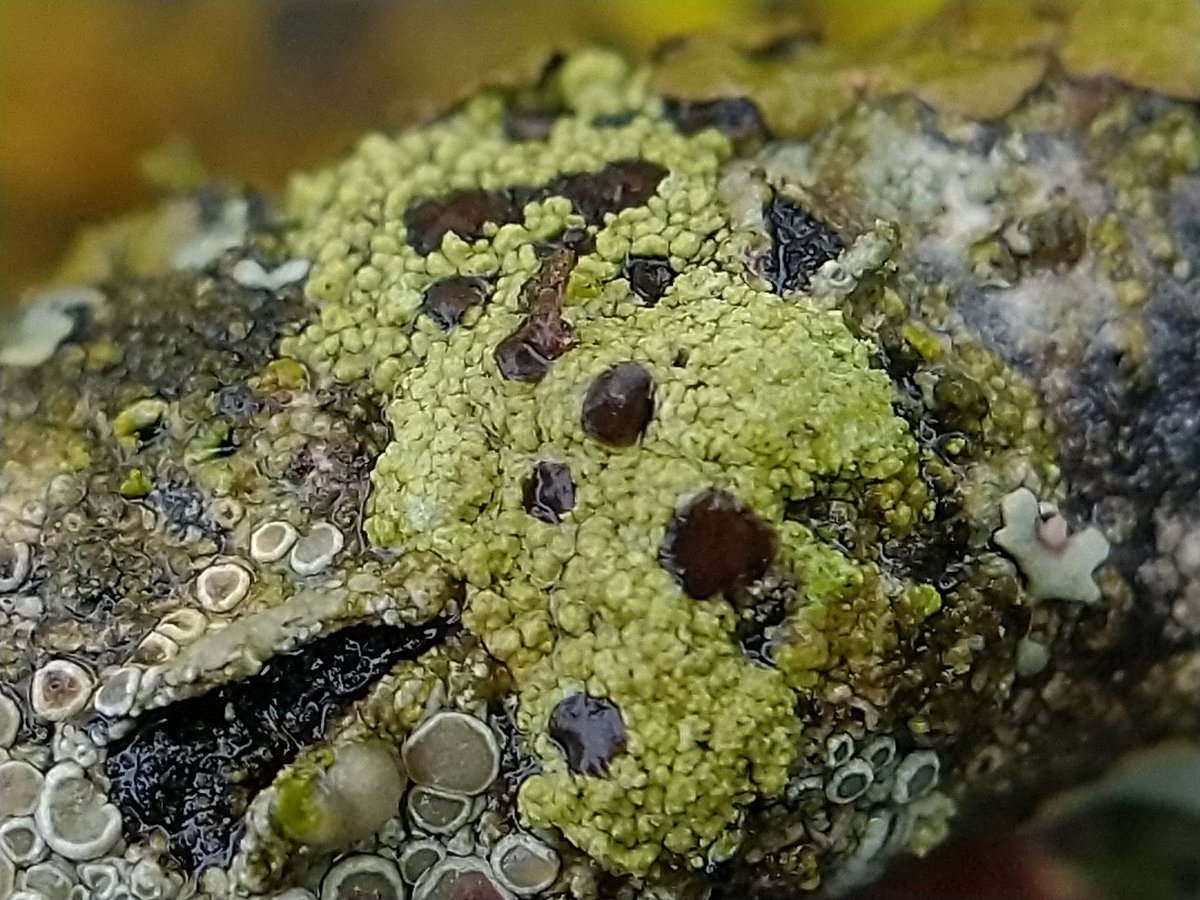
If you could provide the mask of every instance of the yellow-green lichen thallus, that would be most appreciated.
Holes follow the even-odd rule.
[[[857,599],[873,627],[858,656],[892,656],[901,618],[911,628],[930,608],[911,615],[900,599],[908,584],[876,585],[873,571],[786,516],[786,507],[831,490],[858,508],[870,493],[896,498],[876,511],[881,535],[903,537],[928,510],[915,439],[892,407],[892,385],[835,309],[747,284],[745,261],[729,251],[738,236],[717,210],[718,181],[732,148],[717,130],[682,135],[612,56],[585,54],[569,60],[560,76],[567,109],[542,140],[515,143],[506,137],[499,98],[482,96],[445,122],[395,140],[368,137],[353,157],[333,169],[296,179],[290,192],[289,251],[315,260],[308,291],[321,302],[318,319],[282,350],[342,379],[367,378],[387,399],[392,438],[374,469],[365,529],[375,545],[432,550],[466,581],[465,623],[511,671],[519,699],[518,723],[545,768],[520,788],[520,809],[529,824],[560,829],[574,844],[615,870],[643,875],[665,851],[702,866],[734,851],[746,805],[781,793],[797,754],[796,692],[812,691],[819,671],[855,654],[830,627],[832,607]],[[772,564],[802,587],[779,630],[778,667],[756,666],[737,647],[738,610],[722,597],[691,598],[658,558],[678,506],[714,487],[734,495],[776,534]],[[591,224],[561,195],[526,204],[515,222],[484,225],[474,241],[450,231],[426,254],[413,246],[405,213],[418,199],[551,183],[565,172],[596,172],[628,158],[649,161],[664,171],[652,197]],[[580,254],[563,289],[562,310],[575,342],[536,382],[506,380],[493,352],[527,315],[522,287],[539,272],[538,246],[571,229],[587,229],[595,250]],[[576,690],[608,698],[619,708],[630,737],[602,779],[572,772],[548,735],[554,705]],[[588,435],[582,417],[588,387],[604,370],[628,360],[645,367],[653,382],[653,414],[635,446],[612,447]],[[550,523],[529,514],[522,497],[535,466],[548,460],[566,467],[574,484],[574,506]],[[446,331],[421,306],[431,287],[462,275],[484,279],[489,297]],[[629,256],[659,257],[678,275],[653,305],[637,295],[621,272]]]

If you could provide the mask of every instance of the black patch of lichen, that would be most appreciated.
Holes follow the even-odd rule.
[[[709,489],[689,500],[677,510],[667,530],[660,552],[660,562],[678,581],[686,594],[694,599],[707,599],[718,594],[731,597],[766,573],[775,553],[775,537],[769,527],[733,495],[718,489]]]
[[[625,261],[622,272],[629,284],[631,290],[649,306],[655,306],[673,282],[677,275],[667,259],[660,257],[638,256],[628,256]]]
[[[532,192],[524,187],[492,191],[475,189],[459,192],[445,197],[420,200],[410,207],[405,217],[409,242],[419,253],[428,254],[439,247],[445,235],[452,232],[465,240],[470,241],[483,237],[485,223],[503,224],[521,221],[523,205],[533,199]]]
[[[190,872],[227,864],[244,827],[241,820],[250,801],[300,749],[321,739],[331,718],[348,704],[364,696],[374,682],[400,660],[414,658],[448,637],[453,626],[442,620],[411,628],[363,625],[349,626],[298,651],[272,659],[257,676],[217,688],[207,694],[180,702],[140,719],[137,732],[112,746],[104,767],[112,783],[110,795],[123,813],[126,833],[136,840],[159,828],[165,832],[172,855]]]
[[[564,464],[551,461],[540,461],[532,469],[523,486],[523,506],[530,515],[547,523],[556,524],[560,522],[563,514],[573,509],[575,502],[575,484],[569,468]]]
[[[786,293],[802,289],[807,286],[812,275],[826,262],[836,257],[845,247],[835,232],[794,201],[776,194],[766,206],[764,214],[771,245],[763,262],[763,273],[777,293]]]
[[[595,377],[588,386],[581,409],[581,426],[588,436],[610,447],[628,447],[638,442],[648,426],[654,414],[655,382],[650,372],[638,362],[623,361],[610,367]]]
[[[610,163],[596,173],[577,173],[561,176],[550,183],[546,190],[547,195],[560,195],[570,199],[575,210],[591,225],[601,224],[606,213],[616,213],[624,209],[642,205],[653,196],[660,181],[669,173],[655,163],[639,159],[622,159]]]
[[[522,221],[525,204],[553,196],[564,196],[589,225],[602,224],[605,215],[643,204],[654,194],[659,183],[668,173],[660,166],[642,159],[625,159],[611,162],[598,171],[563,174],[542,186],[514,186],[498,190],[471,189],[436,198],[422,198],[410,206],[405,217],[409,243],[420,253],[427,254],[438,248],[444,236],[452,232],[467,241],[483,237],[486,223],[502,224]]]
[[[728,97],[701,101],[670,99],[664,100],[664,114],[683,134],[692,134],[707,128],[714,128],[727,136],[739,152],[744,153],[768,139],[770,132],[757,107],[748,97]]]
[[[489,299],[489,284],[485,279],[475,276],[463,276],[459,275],[437,280],[425,290],[420,310],[444,331],[448,331],[460,322],[469,309],[485,305]]]
[[[549,734],[562,751],[570,769],[577,774],[601,777],[607,774],[611,760],[625,749],[627,736],[622,714],[616,704],[606,698],[583,693],[573,693],[560,700],[552,712],[548,726]]]

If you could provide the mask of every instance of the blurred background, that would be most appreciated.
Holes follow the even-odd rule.
[[[272,192],[293,169],[324,164],[348,149],[366,128],[395,129],[427,117],[486,81],[529,78],[553,51],[596,40],[642,56],[674,34],[708,32],[744,44],[763,44],[774,36],[803,29],[847,50],[868,54],[881,42],[945,13],[948,5],[986,7],[989,19],[1004,20],[1006,0],[774,0],[666,0],[593,3],[533,0],[379,2],[363,0],[0,0],[0,303],[11,302],[48,272],[77,229],[149,203],[164,172],[203,171]],[[863,897],[1070,900],[1130,897],[1200,897],[1200,761],[1194,751],[1183,757],[1150,755],[1136,771],[1167,773],[1133,790],[1109,783],[1073,800],[1033,831],[997,834],[984,827],[918,864],[904,864]],[[1036,0],[1043,6],[1088,3],[1092,0]],[[1141,0],[1129,0],[1124,11],[1138,16]],[[1096,0],[1091,10],[1107,16],[1107,0]]]
[[[77,227],[144,204],[153,195],[140,164],[150,152],[193,152],[214,175],[234,177],[265,189],[278,188],[288,170],[332,160],[367,127],[395,128],[428,115],[466,93],[484,78],[533,72],[552,50],[595,39],[640,55],[671,34],[706,31],[745,36],[793,19],[823,15],[819,3],[782,4],[748,0],[662,0],[658,2],[578,3],[537,0],[474,2],[373,2],[369,0],[192,0],[183,3],[148,0],[0,0],[0,295],[11,299],[47,269]],[[939,3],[881,3],[901,16]]]

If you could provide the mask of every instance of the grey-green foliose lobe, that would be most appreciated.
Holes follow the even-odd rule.
[[[647,74],[604,52],[579,51],[526,90],[483,91],[433,123],[394,136],[370,135],[341,163],[296,177],[277,202],[220,193],[171,198],[156,211],[86,235],[66,269],[73,283],[38,296],[0,348],[0,891],[55,898],[289,897],[675,897],[788,889],[833,897],[875,877],[889,858],[934,847],[962,812],[1013,799],[1013,808],[1093,772],[1121,750],[1171,733],[1196,735],[1200,708],[1200,120],[1194,107],[1121,87],[1048,80],[1005,116],[983,124],[902,98],[862,98],[798,137],[776,136],[750,98],[667,99],[647,89]]]

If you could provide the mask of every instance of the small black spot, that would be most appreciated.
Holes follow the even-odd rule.
[[[537,109],[510,109],[505,112],[503,123],[504,135],[513,142],[542,141],[548,138],[555,122],[560,117],[554,111]]]
[[[548,371],[552,362],[576,344],[577,340],[569,323],[562,317],[562,302],[568,280],[576,259],[575,253],[565,248],[557,248],[545,259],[539,272],[529,279],[522,288],[522,303],[530,311],[520,326],[497,345],[493,355],[501,376],[508,380],[527,382],[540,381]]]
[[[95,313],[91,306],[84,304],[77,304],[62,308],[62,312],[72,320],[71,330],[61,343],[78,343],[87,339],[95,321]]]
[[[549,736],[559,745],[571,770],[577,774],[597,776],[606,775],[611,760],[626,747],[626,731],[619,708],[607,698],[597,698],[585,693],[576,693],[563,698],[555,707],[549,722]]]
[[[664,113],[683,134],[692,134],[707,128],[714,128],[726,135],[740,151],[770,138],[770,133],[756,105],[746,97],[731,97],[702,101],[691,101],[667,99],[664,104]]]
[[[687,595],[695,599],[706,599],[718,594],[730,595],[764,575],[773,557],[774,541],[772,531],[756,515],[733,496],[719,489],[710,489],[695,497],[677,512],[669,527],[660,555],[661,564],[679,581]]]
[[[182,470],[173,470],[161,475],[155,481],[155,485],[147,498],[149,502],[162,516],[168,528],[178,536],[186,536],[193,529],[201,534],[215,537],[221,531],[209,518],[206,511],[207,498]]]
[[[989,402],[985,393],[978,383],[961,372],[946,370],[938,372],[932,393],[933,405],[938,416],[949,428],[970,433],[977,433],[983,428],[983,420],[989,412]]]
[[[487,281],[480,277],[459,275],[442,279],[429,286],[424,293],[420,309],[444,331],[448,331],[454,326],[460,323],[467,310],[473,307],[485,305],[489,298],[489,286]]]
[[[524,203],[531,199],[531,193],[527,189],[514,188],[504,190],[488,191],[480,189],[467,190],[441,198],[420,200],[411,206],[405,216],[409,242],[420,254],[428,254],[439,247],[445,234],[453,232],[468,242],[483,237],[483,225],[489,222],[501,224],[522,221]]]
[[[575,504],[575,485],[568,467],[559,463],[548,461],[541,461],[535,465],[530,475],[524,483],[523,504],[526,511],[536,518],[554,524],[559,522],[562,514],[572,509]]]
[[[261,409],[261,403],[249,386],[242,381],[222,388],[217,394],[215,402],[217,413],[224,418],[236,424],[245,424]]]
[[[654,379],[648,370],[638,362],[624,361],[609,368],[595,378],[589,386],[583,402],[581,420],[584,431],[591,437],[609,446],[624,447],[634,445],[644,432],[654,413]]]
[[[18,560],[18,555],[14,547],[4,544],[0,544],[0,581],[14,579],[17,570]]]
[[[534,328],[524,327],[504,338],[497,347],[493,355],[501,376],[507,380],[523,382],[536,382],[541,380],[549,370],[553,360],[541,347],[545,342],[540,331]]]
[[[575,227],[568,227],[559,234],[543,242],[539,242],[535,248],[540,258],[546,258],[555,250],[564,248],[580,256],[595,252],[595,239],[593,234],[585,228]]]
[[[630,256],[624,261],[623,276],[629,281],[630,287],[648,306],[655,306],[676,278],[677,274],[664,257]]]
[[[572,203],[575,210],[591,225],[601,224],[606,213],[615,213],[626,208],[642,205],[654,195],[659,183],[667,174],[667,170],[649,161],[638,159],[625,159],[608,164],[598,172],[568,174],[557,179],[548,186],[547,194],[567,197]]]
[[[783,293],[801,289],[807,286],[812,275],[827,261],[835,258],[844,248],[842,241],[834,232],[791,200],[775,195],[764,211],[771,242],[771,246],[764,261],[764,274],[776,292]]]
[[[768,632],[780,625],[785,619],[789,608],[794,604],[797,592],[795,582],[769,577],[747,588],[744,597],[739,598],[739,618],[734,637],[744,656],[752,662],[765,666],[774,666],[773,652],[774,642],[768,636]]]
[[[591,124],[597,127],[604,128],[618,128],[627,125],[633,121],[634,115],[632,111],[626,110],[610,113],[595,116],[591,120]]]

